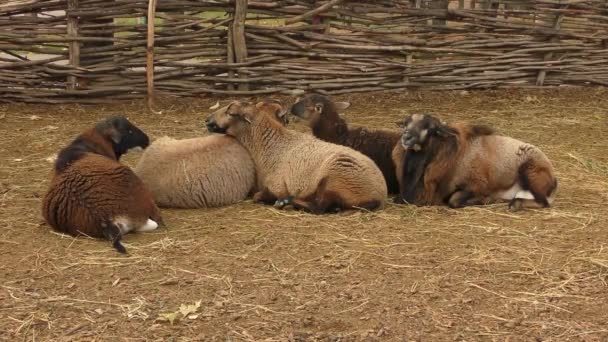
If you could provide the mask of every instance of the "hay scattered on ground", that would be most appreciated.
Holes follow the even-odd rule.
[[[246,202],[232,207],[207,210],[163,210],[168,229],[124,238],[130,257],[118,256],[108,243],[88,238],[75,238],[51,232],[44,224],[38,207],[49,181],[50,159],[59,148],[92,123],[113,113],[125,113],[152,136],[194,137],[201,134],[204,115],[217,99],[166,99],[160,102],[163,115],[144,114],[144,102],[95,106],[56,106],[0,105],[0,257],[0,337],[7,340],[114,339],[204,339],[263,340],[450,340],[604,340],[608,338],[608,276],[607,204],[608,198],[608,100],[604,88],[582,90],[457,92],[358,95],[338,97],[354,103],[344,114],[352,123],[389,128],[406,113],[430,112],[450,121],[462,119],[486,122],[504,133],[540,146],[554,162],[560,183],[554,208],[509,213],[504,204],[458,210],[389,205],[385,210],[371,213],[357,212],[319,217],[292,211],[282,211]],[[172,324],[161,316],[201,300],[200,308]],[[139,156],[128,155],[124,161],[132,166]]]

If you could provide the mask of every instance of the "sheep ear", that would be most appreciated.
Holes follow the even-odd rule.
[[[239,113],[240,106],[240,102],[236,101],[232,101],[226,108],[226,114],[231,116],[236,115]]]
[[[116,127],[112,126],[112,127],[107,129],[105,132],[105,133],[115,144],[119,144],[121,140],[122,136],[118,129]]]
[[[335,102],[334,105],[337,111],[338,110],[345,110],[350,107],[350,103],[348,102]]]
[[[453,133],[444,126],[438,126],[440,127],[435,127],[433,130],[435,134],[443,138],[453,134]]]

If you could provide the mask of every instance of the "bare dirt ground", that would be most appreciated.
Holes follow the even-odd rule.
[[[52,233],[41,218],[40,203],[49,181],[51,163],[47,160],[76,135],[107,115],[123,112],[151,136],[193,137],[204,134],[202,120],[217,99],[165,99],[157,103],[162,115],[145,114],[144,102],[90,106],[0,105],[0,340],[152,340],[343,341],[374,340],[439,341],[446,340],[487,341],[608,340],[608,148],[608,89],[592,88],[577,90],[505,90],[468,93],[454,92],[416,92],[338,96],[354,104],[344,114],[351,123],[379,127],[395,127],[393,123],[408,113],[430,112],[450,121],[462,119],[490,124],[505,134],[536,144],[553,160],[560,183],[554,208],[510,213],[504,204],[455,210],[446,208],[387,205],[385,210],[373,213],[354,212],[319,217],[292,211],[281,211],[247,202],[234,206],[210,210],[162,210],[168,228],[145,234],[127,235],[124,241],[131,256],[118,255],[107,242]],[[124,161],[133,167],[139,155],[127,155]],[[290,126],[306,131],[301,122]],[[176,314],[182,305],[187,317]]]

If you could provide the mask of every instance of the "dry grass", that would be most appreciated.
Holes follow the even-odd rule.
[[[608,339],[608,250],[606,204],[608,200],[608,129],[606,89],[596,89],[524,92],[512,90],[472,93],[413,93],[339,97],[354,104],[345,114],[350,122],[388,128],[406,113],[431,112],[451,121],[462,119],[486,122],[507,134],[539,145],[554,162],[561,183],[554,208],[509,213],[504,204],[458,210],[389,205],[383,211],[371,213],[356,212],[320,217],[255,205],[248,201],[232,207],[209,210],[163,210],[169,229],[126,237],[125,244],[131,254],[128,258],[116,254],[107,243],[87,238],[74,238],[48,231],[39,213],[40,199],[47,185],[51,165],[46,159],[87,126],[109,114],[123,112],[152,136],[190,137],[202,134],[202,114],[218,99],[166,100],[161,103],[162,115],[145,115],[143,102],[97,106],[56,106],[0,105],[0,249],[0,339],[9,340],[236,340],[256,341],[313,340],[572,340],[598,341]],[[158,318],[199,300],[203,301],[196,314],[171,323]],[[138,156],[130,154],[124,161],[133,166]]]

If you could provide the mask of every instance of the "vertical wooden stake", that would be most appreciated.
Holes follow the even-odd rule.
[[[245,23],[247,12],[247,0],[236,0],[234,16],[232,26],[232,41],[234,45],[234,54],[236,63],[242,63],[246,62],[248,56],[245,35]],[[239,83],[238,88],[240,90],[249,90],[249,85],[246,83]],[[238,76],[243,79],[247,77],[246,75],[239,70]]]
[[[234,48],[232,28],[232,24],[230,24],[227,28],[227,64],[230,65],[234,63],[235,61]],[[231,67],[228,71],[228,78],[232,79],[233,77],[234,79],[234,71]],[[227,90],[231,90],[230,91],[234,90],[234,86],[233,84],[229,82],[227,88]]]
[[[147,102],[148,108],[151,112],[158,113],[153,110],[154,105],[154,41],[155,35],[154,31],[156,6],[157,0],[149,0],[147,23],[147,46],[146,51],[147,55],[146,66],[147,90]]]
[[[536,85],[539,86],[544,86],[544,81],[547,73],[545,69],[540,70],[537,76]],[[558,13],[555,18],[553,28],[558,31],[559,31],[561,27],[561,23],[563,19],[563,13]],[[553,52],[549,52],[544,55],[543,60],[546,61],[553,59],[554,54]],[[559,35],[555,35],[551,37],[550,42],[554,43],[559,41]]]
[[[74,67],[78,67],[80,64],[80,43],[76,39],[78,36],[78,18],[70,13],[78,9],[78,0],[68,0],[67,25],[67,38],[70,39],[68,48],[69,52],[69,62],[70,66]],[[72,90],[76,89],[78,81],[76,76],[71,75],[67,77],[67,89]]]

